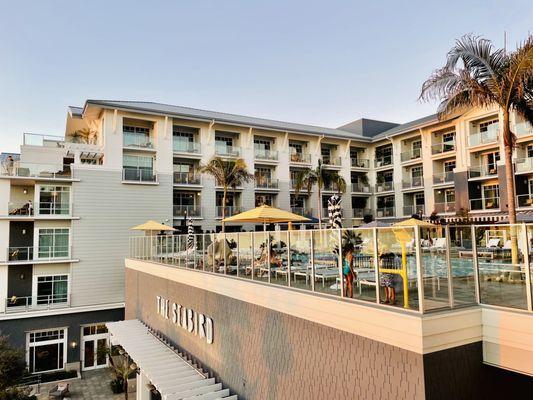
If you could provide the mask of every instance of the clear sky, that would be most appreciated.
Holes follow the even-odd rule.
[[[533,29],[533,4],[531,0],[473,1],[395,1],[229,0],[107,1],[0,0],[0,151],[18,151],[22,132],[29,132],[64,135],[67,105],[83,105],[86,98],[157,101],[172,104],[334,127],[361,117],[404,122],[435,112],[435,104],[420,104],[417,100],[421,84],[433,69],[442,66],[446,52],[457,37],[471,32],[485,36],[502,47],[504,30],[508,32],[508,46],[512,47]]]

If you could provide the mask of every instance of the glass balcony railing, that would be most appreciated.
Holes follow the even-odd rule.
[[[515,124],[515,132],[518,137],[533,135],[533,126],[527,122],[523,121],[525,122],[519,122]]]
[[[435,144],[431,146],[431,150],[433,155],[449,152],[456,151],[455,140],[450,140],[452,141],[446,141]]]
[[[35,211],[34,210],[34,206],[28,202],[11,202],[9,203],[8,204],[8,214],[14,216],[33,216]]]
[[[4,307],[5,313],[19,313],[33,311],[37,311],[69,307],[70,305],[70,295],[66,293],[58,293],[58,294],[27,296],[12,296],[4,301],[5,309]]]
[[[63,179],[70,179],[74,176],[72,176],[71,164],[36,164],[17,161],[12,164],[6,161],[1,164],[0,175],[7,176],[31,178]]]
[[[7,247],[7,260],[11,262],[47,261],[62,259],[69,259],[71,254],[71,246],[40,246],[36,249],[32,246],[27,247]]]
[[[157,182],[157,175],[152,168],[123,167],[123,181],[128,182],[151,183]]]
[[[255,187],[259,189],[278,189],[279,185],[279,181],[276,179],[269,178],[263,177],[256,177],[255,180]]]
[[[41,201],[38,204],[37,215],[60,215],[67,216],[71,214],[72,204],[68,203],[47,202]]]
[[[274,161],[278,160],[278,153],[277,151],[258,148],[254,148],[255,159],[258,160],[265,160]]]
[[[341,166],[341,162],[342,162],[340,157],[324,156],[322,156],[321,158],[323,166]]]
[[[325,184],[323,188],[323,191],[330,191],[339,192],[339,187],[336,183],[332,182]]]
[[[434,211],[439,214],[446,213],[455,213],[456,209],[455,208],[455,203],[445,202],[441,202],[439,203],[435,203],[434,207]]]
[[[299,163],[310,164],[311,162],[311,156],[308,154],[294,152],[290,154],[290,162],[293,163]]]
[[[123,132],[123,146],[129,148],[152,149],[154,148],[153,142],[150,136],[146,135],[133,133],[129,132]]]
[[[370,161],[369,159],[355,158],[351,158],[351,167],[354,168],[361,168],[366,169],[370,168]]]
[[[242,211],[242,207],[238,206],[228,206],[224,207],[220,206],[216,206],[216,214],[218,218],[222,218],[223,216],[223,209],[224,211],[224,218],[241,213]]]
[[[59,136],[55,136],[51,135],[28,133],[24,133],[23,138],[23,144],[29,146],[49,147],[54,148],[63,147],[66,138]]]
[[[414,149],[406,152],[402,152],[400,155],[401,157],[401,161],[404,162],[414,160],[421,158],[421,155],[422,149]]]
[[[173,174],[173,178],[174,184],[185,185],[200,185],[201,183],[201,179],[200,175],[192,172],[176,172],[176,170]]]
[[[197,205],[174,205],[173,208],[173,213],[174,217],[200,217],[202,216],[201,207]]]
[[[521,195],[517,195],[517,203],[518,207],[533,207],[533,194],[519,194]]]
[[[354,193],[370,193],[372,192],[371,188],[369,184],[365,184],[360,182],[356,182],[351,184],[351,192]]]
[[[407,217],[411,217],[410,216],[415,214],[420,215],[426,215],[425,212],[425,206],[423,205],[407,205],[403,207],[403,215]]]
[[[483,166],[473,166],[469,168],[468,173],[469,178],[489,177],[498,175],[497,174],[497,165],[493,165],[489,166],[485,165]]]
[[[291,207],[291,212],[295,214],[307,217],[311,217],[313,214],[313,210],[312,208],[302,207]]]
[[[367,215],[373,215],[373,213],[371,209],[367,208],[353,208],[352,211],[353,218],[363,218]]]
[[[374,164],[376,168],[377,168],[390,165],[392,164],[392,156],[386,156],[384,157],[378,157],[374,160]]]
[[[489,198],[470,199],[471,210],[495,210],[499,209],[499,197],[493,197]]]
[[[418,176],[416,177],[411,177],[411,179],[406,181],[403,181],[402,184],[403,189],[408,189],[422,187],[424,183],[423,182],[423,178],[422,176]]]
[[[196,142],[191,142],[187,141],[177,140],[174,139],[173,144],[173,151],[177,153],[198,154],[202,153],[201,152],[201,144]]]
[[[515,171],[519,173],[526,172],[533,172],[533,157],[527,157],[529,158],[524,158],[516,159],[515,162]]]
[[[241,151],[240,147],[230,146],[218,144],[216,144],[215,148],[215,152],[217,156],[228,157],[236,157],[234,158],[240,157],[241,153]]]
[[[483,144],[488,144],[493,143],[497,141],[499,128],[498,124],[489,125],[487,130],[482,132],[473,133],[469,135],[469,146],[475,146]]]
[[[436,173],[433,176],[433,184],[436,185],[441,184],[450,183],[454,182],[454,172],[452,171],[446,171],[448,172]]]
[[[387,181],[385,182],[378,183],[375,185],[375,189],[376,193],[391,191],[395,190],[394,189],[394,182],[390,181]]]
[[[393,217],[395,216],[395,207],[378,207],[376,210],[376,218],[380,218]]]

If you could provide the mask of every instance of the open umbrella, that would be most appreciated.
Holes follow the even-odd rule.
[[[169,226],[158,222],[153,220],[149,220],[149,221],[131,228],[129,229],[133,230],[144,231],[148,235],[153,235],[153,232],[168,231],[175,231],[175,228]]]
[[[310,221],[305,217],[283,210],[266,205],[262,205],[255,208],[224,219],[223,222],[238,222],[245,223],[243,222],[256,223],[263,223],[265,232],[266,230],[266,224],[273,223],[300,222]]]

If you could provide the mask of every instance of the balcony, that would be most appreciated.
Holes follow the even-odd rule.
[[[533,205],[533,194],[520,194],[522,195],[517,195],[517,203],[518,207],[532,207]]]
[[[295,152],[290,154],[290,161],[291,163],[304,164],[310,164],[311,162],[311,158],[310,154],[307,154]]]
[[[533,135],[533,126],[527,122],[523,121],[525,122],[519,122],[515,124],[515,132],[518,137]]]
[[[179,140],[174,140],[173,143],[173,152],[178,153],[193,154],[197,155],[201,154],[201,144],[196,142],[192,142]]]
[[[435,203],[434,207],[434,211],[438,214],[453,213],[455,213],[455,203],[443,202],[441,203]]]
[[[201,183],[201,176],[192,172],[174,172],[173,175],[173,181],[175,185],[200,185]]]
[[[340,157],[323,156],[321,157],[322,163],[322,165],[328,167],[326,166],[331,166],[340,167],[342,162]]]
[[[352,210],[353,218],[363,218],[367,215],[371,215],[373,214],[371,209],[367,208],[355,208],[353,209]]]
[[[487,131],[481,132],[473,133],[469,135],[469,146],[473,147],[484,144],[489,144],[493,143],[497,141],[499,126],[498,128],[498,124],[489,125]]]
[[[493,197],[491,198],[487,198],[471,199],[470,201],[471,209],[472,211],[483,210],[499,210],[499,198],[497,197]]]
[[[291,212],[298,215],[304,216],[310,218],[312,218],[313,210],[314,209],[303,207],[291,207]]]
[[[25,263],[36,261],[48,261],[70,259],[71,251],[71,246],[39,246],[35,253],[33,245],[28,247],[8,247],[7,252],[7,261]]]
[[[336,183],[332,182],[324,185],[323,190],[323,191],[336,192],[340,192],[339,187]]]
[[[279,185],[279,181],[276,179],[269,178],[265,177],[256,177],[255,182],[255,188],[258,189],[278,189]]]
[[[123,167],[123,176],[122,178],[123,182],[140,183],[157,183],[157,175],[153,169],[149,168],[127,167]]]
[[[402,182],[402,188],[405,189],[410,189],[423,187],[423,178],[422,176],[418,176],[416,177],[412,177],[411,180],[405,181]]]
[[[425,212],[425,206],[423,205],[407,205],[403,207],[403,215],[409,217],[415,214],[420,215],[426,215]]]
[[[51,148],[63,147],[65,141],[64,137],[51,135],[28,133],[23,133],[23,144],[26,146],[52,147]]]
[[[476,166],[470,167],[468,171],[468,175],[469,179],[472,178],[477,178],[492,177],[497,176],[497,167],[498,166],[495,165],[491,166]]]
[[[222,218],[223,209],[224,211],[225,209],[224,218],[238,214],[242,212],[242,208],[239,206],[228,206],[224,207],[220,206],[216,206],[216,214],[217,218]]]
[[[230,146],[220,144],[216,144],[215,149],[215,153],[217,156],[224,157],[229,157],[236,158],[240,157],[241,153],[241,149],[240,147]]]
[[[265,149],[255,148],[254,152],[256,160],[275,161],[279,160],[278,159],[278,152],[273,150],[269,150]]]
[[[22,297],[15,296],[5,299],[5,313],[21,313],[33,311],[40,311],[53,309],[70,307],[70,294],[52,294],[50,295],[22,296]]]
[[[42,202],[42,201],[38,203],[38,207],[36,213],[38,215],[43,216],[47,215],[66,216],[70,215],[71,209],[71,204],[67,203],[47,202]]]
[[[454,172],[452,171],[446,171],[448,172],[437,173],[433,175],[433,184],[435,185],[439,185],[449,183],[453,183],[454,181]]]
[[[370,160],[368,159],[355,158],[351,158],[351,167],[354,168],[369,169],[370,167]]]
[[[17,161],[12,165],[9,165],[5,160],[1,167],[0,175],[4,176],[8,176],[28,178],[55,179],[72,179],[72,173],[70,164],[42,164],[24,163]]]
[[[142,149],[146,149],[153,150],[154,146],[152,140],[150,136],[128,132],[123,132],[123,147],[128,148]]]
[[[173,208],[173,215],[175,218],[178,217],[193,217],[198,218],[202,217],[201,207],[200,207],[196,205],[174,205]]]
[[[360,182],[356,182],[351,184],[351,192],[354,193],[368,193],[370,194],[372,192],[369,184],[364,184]]]
[[[27,202],[9,202],[8,205],[8,214],[11,216],[25,216],[30,217],[34,215],[34,208]]]
[[[394,182],[390,181],[388,181],[384,182],[378,183],[375,185],[375,189],[376,193],[378,193],[392,191],[394,190]]]
[[[378,207],[376,210],[376,218],[385,218],[394,217],[395,215],[395,207]]]
[[[442,154],[443,153],[452,152],[456,150],[455,140],[451,141],[446,141],[435,144],[431,146],[431,151],[432,155]]]
[[[515,162],[515,172],[518,173],[524,173],[533,172],[533,158],[524,158],[516,159]]]
[[[380,157],[375,159],[374,162],[375,167],[378,168],[390,165],[392,165],[392,156],[386,156],[384,157]]]
[[[414,150],[403,152],[400,154],[401,158],[401,161],[404,162],[410,161],[417,160],[421,158],[421,154],[422,150],[420,149],[414,149]]]

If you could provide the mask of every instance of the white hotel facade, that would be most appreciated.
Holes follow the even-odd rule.
[[[211,177],[196,172],[198,166],[206,163],[214,156],[244,159],[256,180],[230,191],[226,214],[233,214],[264,203],[317,218],[317,207],[327,208],[327,198],[337,191],[334,187],[325,188],[321,200],[316,193],[295,195],[290,177],[301,168],[316,167],[321,158],[324,168],[338,171],[350,185],[342,197],[344,226],[359,226],[366,214],[385,221],[406,218],[416,213],[428,216],[433,212],[451,220],[466,213],[480,221],[497,219],[504,216],[507,207],[504,168],[515,168],[517,204],[521,213],[533,208],[533,128],[516,117],[511,120],[518,139],[514,166],[504,166],[499,109],[474,109],[441,122],[433,115],[400,125],[387,122],[361,119],[334,129],[144,102],[87,100],[83,108],[69,107],[64,138],[27,134],[12,166],[3,153],[0,184],[0,331],[10,334],[13,342],[26,348],[30,371],[35,373],[62,369],[69,365],[89,369],[105,366],[105,360],[98,359],[96,349],[107,341],[107,334],[102,323],[123,319],[124,295],[124,259],[128,253],[129,228],[150,219],[181,226],[185,216],[193,219],[198,231],[219,230],[223,193]],[[249,229],[253,226],[228,226],[226,230]]]

